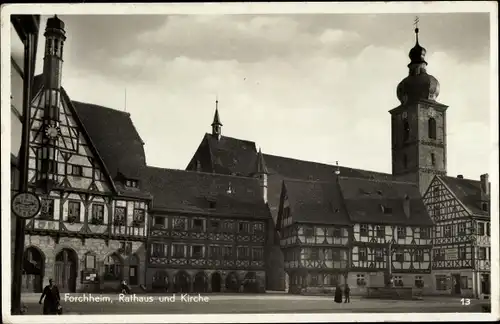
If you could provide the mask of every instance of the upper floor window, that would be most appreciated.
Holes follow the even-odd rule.
[[[428,137],[431,139],[436,139],[436,121],[435,119],[431,117],[428,121]]]
[[[458,258],[461,260],[465,260],[466,258],[466,248],[464,247],[459,247],[458,250]]]
[[[94,169],[94,176],[95,180],[102,180],[104,179],[104,175],[101,171],[96,169],[95,171]]]
[[[406,238],[406,228],[404,227],[398,227],[397,230],[397,238],[399,239]]]
[[[342,237],[342,233],[341,228],[339,228],[335,227],[334,229],[333,227],[333,237],[338,238]]]
[[[92,214],[91,223],[95,225],[102,225],[104,222],[104,205],[100,204],[93,204],[92,207]]]
[[[135,207],[133,213],[133,221],[135,226],[142,225],[145,221],[145,211],[144,209]]]
[[[404,250],[402,249],[397,249],[395,255],[395,261],[398,262],[403,262],[404,260]]]
[[[384,256],[383,249],[381,248],[375,248],[375,261],[384,261]]]
[[[50,220],[54,219],[54,199],[50,199],[45,198],[41,199],[41,203],[40,218]]]
[[[448,237],[452,236],[452,226],[450,225],[445,225],[444,228],[444,237]]]
[[[253,248],[252,251],[252,259],[255,260],[262,260],[263,258],[264,253],[263,252],[263,248]]]
[[[195,230],[203,230],[204,224],[203,219],[193,219],[192,224],[192,228]]]
[[[174,229],[175,230],[186,230],[186,224],[187,226],[186,219],[182,217],[177,217],[172,220],[172,225]]]
[[[211,220],[210,223],[210,229],[213,230],[219,230],[220,228],[220,221],[216,220]]]
[[[360,236],[368,236],[368,225],[364,224],[360,225]]]
[[[436,161],[435,154],[433,153],[431,153],[430,156],[431,161],[431,165],[434,166],[436,165]]]
[[[434,187],[433,190],[433,197],[435,198],[439,197],[439,189],[438,187]]]
[[[247,247],[238,247],[237,252],[238,259],[243,260],[248,259],[250,257],[249,254],[249,248]]]
[[[83,170],[82,166],[78,165],[70,165],[70,174],[76,176],[82,176],[83,174]]]
[[[194,258],[202,258],[203,256],[203,246],[199,245],[193,245],[192,248],[191,257]]]
[[[304,235],[307,236],[314,236],[314,228],[312,227],[304,227]]]
[[[378,225],[376,227],[376,233],[377,237],[383,238],[385,235],[385,230],[384,226]]]
[[[428,228],[420,228],[420,238],[423,239],[429,239],[430,237],[430,229]]]
[[[176,258],[181,258],[185,257],[185,252],[184,245],[177,244],[173,244],[173,257]]]
[[[125,186],[131,188],[138,188],[138,181],[136,180],[127,179],[125,182]]]
[[[155,217],[154,218],[154,225],[155,227],[164,228],[165,226],[165,222],[166,218],[162,216],[157,216]]]
[[[79,222],[80,218],[80,209],[81,205],[80,202],[70,201],[68,203],[68,221],[71,222]]]
[[[404,118],[403,121],[403,139],[404,141],[408,141],[410,136],[410,126],[407,118]]]
[[[116,226],[121,226],[125,225],[126,219],[126,208],[124,207],[115,207],[115,211],[114,215],[113,224]]]
[[[365,247],[359,247],[358,250],[359,248],[358,252],[359,251],[358,257],[359,261],[366,261],[367,259],[367,248]]]
[[[424,255],[422,250],[418,249],[416,250],[415,251],[413,257],[414,257],[414,261],[417,262],[423,262],[424,260],[423,254]]]
[[[481,236],[485,235],[485,224],[482,222],[478,222],[477,225],[477,234]]]
[[[256,233],[265,231],[264,230],[264,224],[259,222],[260,223],[255,223],[254,226],[254,232]]]
[[[462,223],[458,223],[458,235],[465,235],[466,233],[466,223],[464,222],[460,222]]]
[[[248,233],[249,233],[250,229],[250,224],[247,222],[240,222],[239,225],[238,230],[239,228],[239,232]]]
[[[481,260],[486,260],[487,258],[486,252],[486,248],[484,247],[479,247],[478,250],[478,259]]]
[[[166,255],[165,246],[164,244],[156,243],[152,243],[151,248],[151,256],[156,257],[165,257]]]

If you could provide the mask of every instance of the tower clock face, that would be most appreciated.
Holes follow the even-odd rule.
[[[429,109],[428,115],[430,116],[428,117],[435,117],[436,116],[436,112],[432,109]]]
[[[54,125],[48,125],[45,130],[45,134],[48,138],[52,140],[56,139],[59,135],[59,131],[60,131],[58,127]]]

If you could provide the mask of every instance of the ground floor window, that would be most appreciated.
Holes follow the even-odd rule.
[[[105,267],[104,280],[107,281],[115,281],[122,280],[122,264],[120,259],[115,255],[111,255],[106,258],[104,263]]]
[[[363,274],[358,274],[357,277],[357,282],[356,280],[357,286],[358,286],[362,287],[366,285],[365,275]]]
[[[395,276],[394,279],[394,286],[398,287],[402,287],[404,286],[403,281],[401,276]]]
[[[446,275],[436,275],[436,289],[439,290],[447,290],[448,288],[448,280]]]
[[[416,276],[415,279],[415,287],[419,288],[423,288],[424,284],[424,282],[422,276]]]
[[[317,286],[319,282],[318,277],[318,275],[316,274],[311,274],[311,278],[310,283],[311,286]]]
[[[460,285],[461,289],[468,289],[468,277],[466,276],[461,276],[460,279]]]

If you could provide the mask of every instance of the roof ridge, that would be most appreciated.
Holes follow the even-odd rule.
[[[399,184],[406,184],[418,187],[416,183],[414,182],[398,180],[386,179],[374,179],[358,177],[340,176],[339,177],[340,180],[346,179],[347,180],[351,179],[367,181],[378,182],[394,183]]]
[[[175,169],[169,168],[165,168],[154,166],[150,166],[148,165],[145,167],[150,168],[157,169],[163,171],[173,171],[186,173],[193,174],[199,174],[215,176],[219,177],[236,178],[242,179],[257,180],[256,178],[250,177],[241,176],[233,175],[220,174],[216,173],[206,172],[191,170]]]
[[[235,140],[244,142],[254,144],[255,146],[256,142],[255,141],[247,140],[242,139],[234,137],[223,135],[221,135],[221,138],[226,138]],[[213,135],[210,133],[206,132],[205,134],[207,137],[207,135],[211,137]]]
[[[295,182],[310,183],[327,184],[331,184],[333,185],[337,182],[333,181],[318,180],[314,180],[300,179],[284,178],[283,181],[286,182]]]
[[[465,181],[471,181],[479,183],[481,182],[480,180],[465,178],[460,178],[446,175],[444,176],[439,176],[437,177],[442,177],[449,178],[454,180]]]
[[[101,109],[105,109],[120,113],[126,115],[130,117],[131,116],[130,112],[128,112],[122,111],[117,109],[104,106],[92,103],[85,102],[76,100],[70,100],[78,104],[83,104],[85,105],[97,107]]]

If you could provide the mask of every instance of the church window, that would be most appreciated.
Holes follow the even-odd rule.
[[[409,123],[407,118],[404,118],[403,121],[403,138],[405,142],[409,140],[410,130],[410,128]]]
[[[431,165],[434,166],[436,165],[436,161],[435,154],[433,153],[430,154],[431,161]]]
[[[124,207],[116,207],[115,209],[114,218],[113,222],[115,226],[121,226],[125,225],[126,208]]]
[[[82,166],[78,165],[70,165],[70,174],[76,176],[82,176],[83,174],[83,170]]]
[[[40,217],[41,219],[52,220],[54,219],[54,200],[52,199],[43,198],[42,200],[41,198],[41,210]]]
[[[435,119],[431,117],[428,121],[428,137],[431,139],[436,139],[436,121]]]
[[[367,248],[365,247],[359,247],[358,257],[359,261],[367,261]]]
[[[71,222],[79,222],[80,218],[80,202],[71,201],[69,202],[68,203],[68,221]]]
[[[408,167],[408,158],[406,154],[403,154],[403,167],[406,168]]]
[[[91,223],[95,225],[102,225],[104,222],[104,205],[100,204],[93,204],[92,207],[92,216]]]
[[[122,270],[123,266],[121,261],[118,256],[117,257],[114,253],[113,255],[106,257],[105,261],[104,262],[105,269],[104,278],[105,281],[117,281],[122,280]]]

